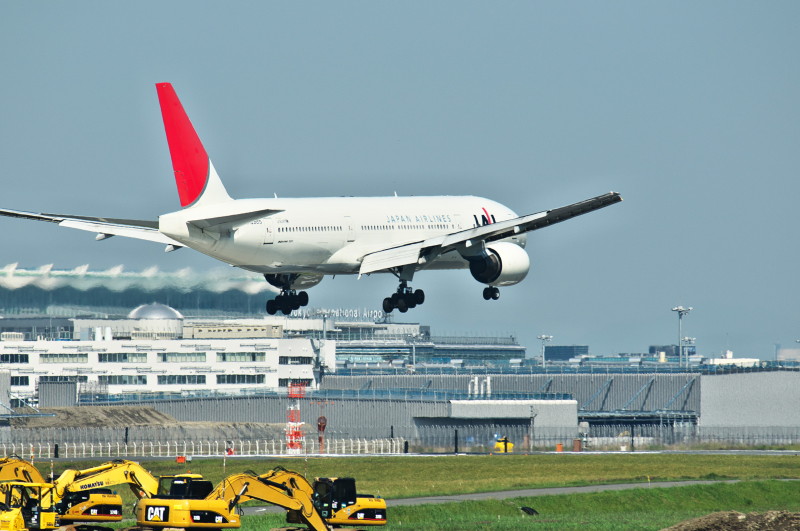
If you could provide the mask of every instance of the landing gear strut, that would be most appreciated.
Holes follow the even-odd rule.
[[[488,301],[489,300],[498,300],[500,296],[499,290],[500,289],[494,286],[486,286],[483,291],[483,298]]]
[[[414,290],[407,285],[407,281],[401,279],[397,292],[384,299],[382,305],[384,313],[390,313],[396,308],[402,313],[408,312],[408,310],[424,303],[425,299],[424,291],[420,289]]]
[[[268,300],[266,304],[266,310],[269,315],[275,315],[279,310],[285,315],[289,315],[293,311],[307,305],[309,301],[308,293],[304,291],[296,292],[295,290],[283,289],[279,295],[272,300]]]

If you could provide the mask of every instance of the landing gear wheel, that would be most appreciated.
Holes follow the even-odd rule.
[[[266,310],[269,315],[274,315],[276,314],[278,310],[278,306],[275,300],[268,300],[266,303]]]
[[[391,299],[392,298],[386,297],[388,298],[384,298],[382,306],[384,313],[391,313],[394,309],[395,307]]]
[[[397,303],[397,308],[401,313],[405,313],[407,312],[409,308],[406,301],[404,297],[400,297]]]
[[[289,295],[280,294],[275,300],[280,311],[285,315],[289,315],[292,310],[292,306],[291,301]]]
[[[419,289],[417,289],[413,294],[416,305],[421,305],[424,303],[425,299],[425,294],[423,290]]]
[[[307,293],[308,292],[302,291],[297,294],[298,299],[300,307],[304,307],[308,305],[309,301],[309,297]]]
[[[498,300],[500,296],[499,288],[491,286],[488,286],[483,289],[483,298],[488,301],[489,300]]]

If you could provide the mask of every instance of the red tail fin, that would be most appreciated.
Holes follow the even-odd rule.
[[[156,86],[160,104],[177,187],[182,207],[193,205],[206,195],[210,195],[209,200],[217,201],[230,199],[220,181],[201,142],[178,97],[170,83],[158,83]]]

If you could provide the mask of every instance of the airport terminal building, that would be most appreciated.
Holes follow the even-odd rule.
[[[588,346],[546,347],[547,367],[529,357],[513,336],[477,337],[436,336],[427,325],[392,322],[384,316],[351,310],[331,310],[293,317],[259,316],[247,313],[248,298],[229,313],[213,318],[198,304],[190,318],[166,305],[145,302],[134,309],[85,307],[71,308],[64,304],[71,294],[0,290],[5,305],[17,304],[17,310],[0,312],[0,402],[3,406],[146,405],[183,422],[285,423],[290,384],[304,384],[309,394],[298,401],[305,419],[327,416],[330,435],[353,437],[401,437],[427,447],[482,445],[500,433],[529,448],[571,443],[575,437],[594,442],[628,436],[631,447],[699,441],[736,441],[741,444],[772,444],[800,440],[800,363],[731,359],[705,361],[689,351],[689,368],[680,368],[668,346],[654,347],[649,354],[590,357]],[[119,294],[101,293],[97,299],[107,302],[153,300],[157,294],[126,290]],[[22,440],[20,432],[7,433],[0,426],[0,442]],[[179,297],[168,291],[163,300]],[[163,430],[147,436],[163,437]],[[63,441],[74,435],[58,434]]]
[[[191,396],[219,393],[285,392],[290,383],[302,383],[310,389],[318,389],[324,376],[350,370],[363,371],[386,369],[413,372],[418,367],[509,366],[511,362],[521,363],[526,351],[513,337],[462,337],[432,336],[429,327],[414,323],[396,323],[366,320],[352,311],[325,312],[313,317],[278,317],[226,319],[186,318],[178,311],[162,303],[142,304],[123,317],[112,318],[92,316],[64,317],[41,316],[0,318],[0,369],[9,370],[13,403],[26,402],[37,403],[39,385],[43,383],[74,382],[78,384],[79,402],[94,397],[152,393]]]

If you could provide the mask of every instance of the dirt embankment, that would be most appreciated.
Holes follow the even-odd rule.
[[[800,513],[792,513],[784,511],[769,511],[765,513],[752,513],[746,514],[734,511],[726,511],[707,515],[683,522],[667,528],[662,531],[777,531],[800,530]]]
[[[40,435],[46,432],[49,438],[63,442],[108,442],[110,435],[115,430],[130,430],[130,438],[137,441],[226,440],[279,440],[283,438],[285,424],[242,422],[180,421],[151,407],[135,406],[81,406],[75,407],[41,408],[41,413],[53,415],[12,419],[11,426],[15,442],[41,442]],[[79,436],[68,432],[74,429],[79,429]]]
[[[80,427],[115,427],[138,426],[161,426],[174,425],[178,423],[174,418],[149,407],[129,406],[115,406],[111,407],[97,406],[81,406],[79,407],[67,407],[41,408],[41,413],[55,416],[40,416],[12,419],[11,424],[15,428]]]

